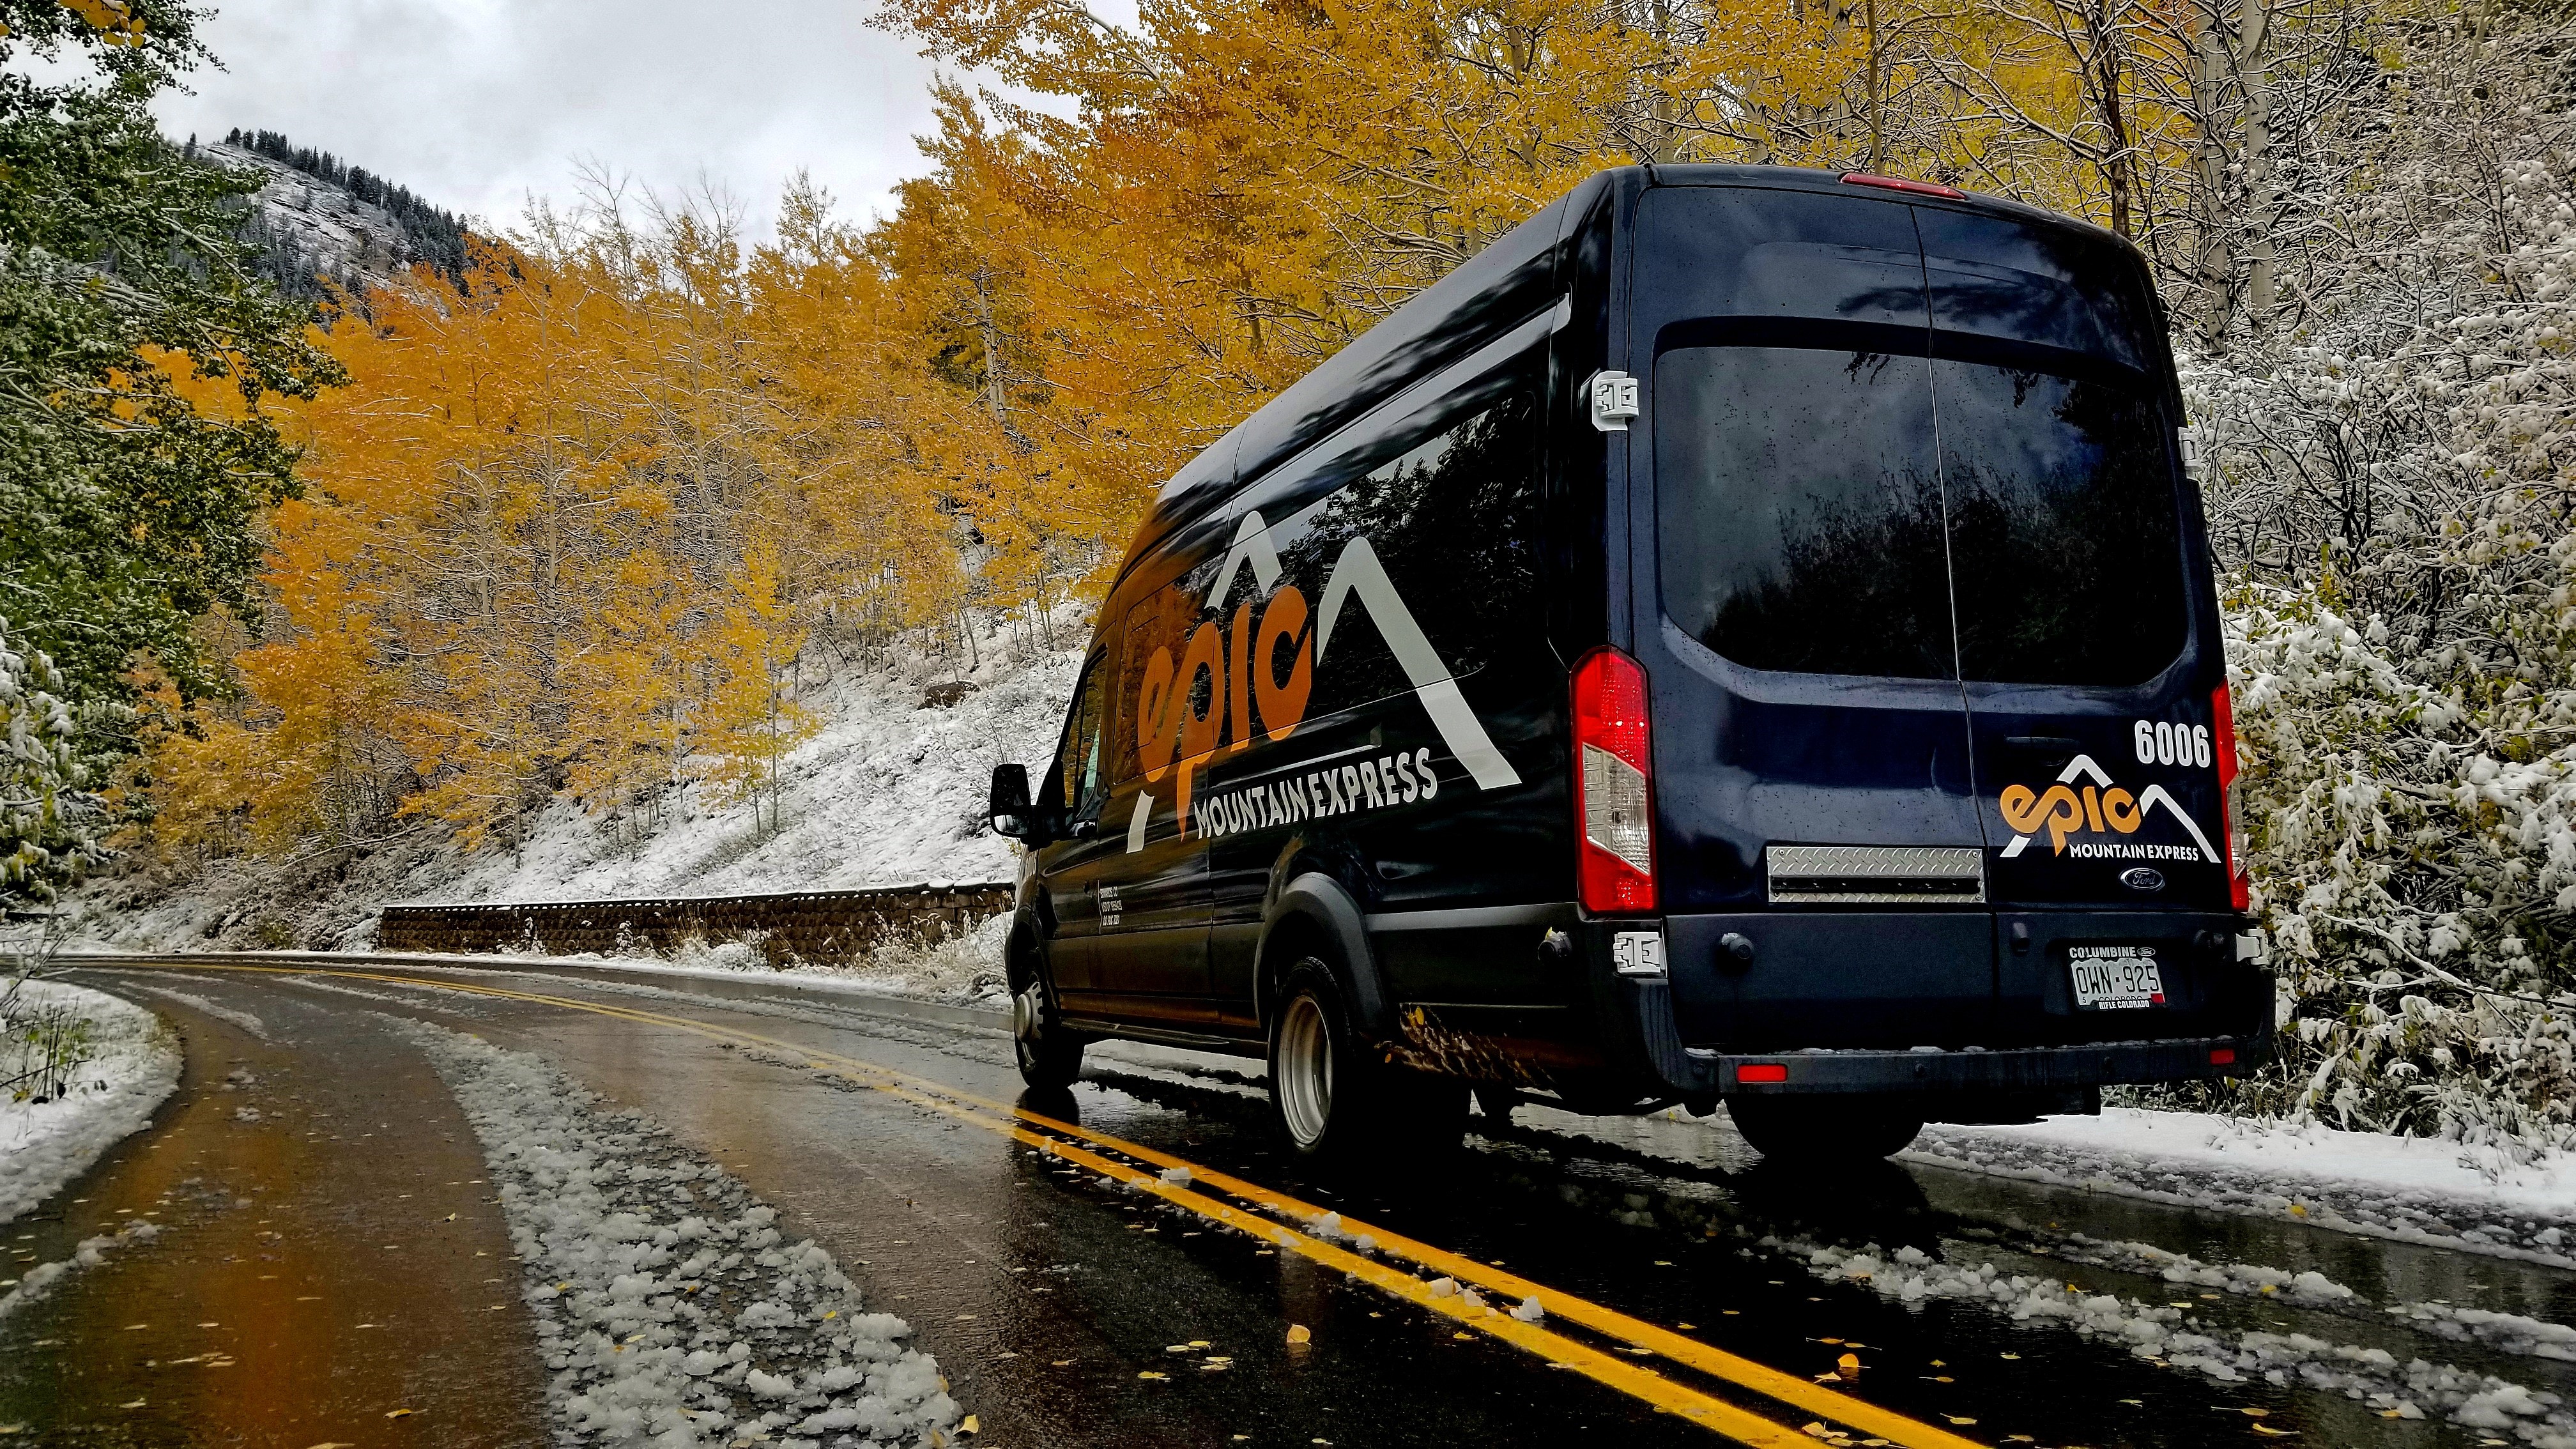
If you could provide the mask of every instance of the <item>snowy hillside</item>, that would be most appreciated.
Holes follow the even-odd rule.
[[[819,731],[788,758],[778,829],[760,830],[749,806],[726,806],[702,783],[684,787],[640,836],[561,797],[529,818],[526,843],[464,856],[430,829],[411,830],[344,865],[327,853],[273,865],[226,861],[190,879],[136,864],[81,893],[78,935],[90,944],[167,949],[183,946],[365,948],[384,905],[428,902],[593,899],[780,892],[1008,878],[1012,846],[982,828],[982,807],[994,764],[1018,761],[1039,770],[1050,756],[1079,664],[1079,645],[1032,658],[1014,652],[999,631],[982,641],[980,667],[962,673],[916,658],[854,670],[813,688],[799,701],[822,721]],[[945,707],[930,702],[935,686],[972,686]],[[1059,622],[1060,639],[1085,639],[1088,621]]]
[[[453,880],[421,884],[402,901],[519,901],[839,889],[946,879],[964,881],[1008,878],[1010,843],[983,828],[983,807],[993,765],[1012,760],[1038,769],[1051,753],[1080,660],[1071,650],[992,677],[951,707],[924,706],[925,691],[940,675],[881,674],[841,679],[803,702],[829,723],[787,762],[788,794],[777,833],[755,834],[749,809],[710,809],[699,787],[685,792],[676,819],[629,851],[605,836],[599,820],[560,800],[537,818],[530,842],[518,854],[486,853]]]

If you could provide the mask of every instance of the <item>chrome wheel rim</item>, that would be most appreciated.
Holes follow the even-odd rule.
[[[1330,1036],[1321,1006],[1310,996],[1301,994],[1292,999],[1281,1024],[1275,1086],[1283,1118],[1293,1139],[1300,1147],[1311,1146],[1322,1139],[1331,1113],[1333,1083]]]
[[[1015,1036],[1024,1042],[1035,1041],[1041,1028],[1043,1004],[1039,986],[1032,984],[1028,989],[1013,998],[1013,1027]]]

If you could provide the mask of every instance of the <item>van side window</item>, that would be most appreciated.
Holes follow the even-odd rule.
[[[1116,717],[1111,775],[1121,783],[1172,761],[1184,715],[1205,719],[1209,713],[1211,686],[1204,670],[1194,670],[1195,681],[1177,680],[1177,665],[1187,657],[1190,639],[1201,622],[1208,569],[1201,567],[1138,599],[1127,610],[1113,707]],[[1156,688],[1145,687],[1149,675],[1156,675]]]
[[[1108,670],[1103,656],[1094,656],[1078,687],[1060,751],[1055,785],[1059,800],[1069,807],[1072,819],[1096,819],[1109,787],[1106,728]]]
[[[1288,582],[1320,611],[1333,577],[1356,541],[1363,540],[1451,677],[1466,676],[1495,663],[1534,659],[1547,653],[1538,543],[1541,469],[1538,389],[1535,379],[1516,369],[1467,398],[1463,417],[1457,400],[1396,424],[1372,450],[1374,464],[1314,509],[1271,521],[1271,535]],[[1318,718],[1389,696],[1414,684],[1385,641],[1385,628],[1356,595],[1336,620],[1327,662],[1316,670],[1306,717]]]

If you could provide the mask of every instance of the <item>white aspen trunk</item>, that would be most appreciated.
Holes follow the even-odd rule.
[[[2191,76],[2191,100],[2199,137],[2195,153],[2198,231],[2195,270],[2202,306],[2200,322],[2205,344],[2215,351],[2223,348],[2234,314],[2234,260],[2228,244],[2226,204],[2229,162],[2225,100],[2229,69],[2224,0],[2208,0],[2197,36],[2197,63]]]
[[[2270,231],[2278,219],[2279,205],[2272,185],[2269,159],[2270,93],[2268,66],[2268,0],[2238,0],[2240,29],[2236,50],[2236,66],[2243,97],[2242,163],[2245,172],[2251,224],[2246,245],[2249,268],[2246,302],[2247,314],[2258,329],[2266,326],[2275,306],[2275,253]]]
[[[998,424],[1003,419],[1003,386],[1001,378],[1001,360],[998,353],[998,336],[988,289],[988,278],[980,273],[975,280],[974,292],[979,315],[981,336],[985,355],[985,399],[991,415]]]

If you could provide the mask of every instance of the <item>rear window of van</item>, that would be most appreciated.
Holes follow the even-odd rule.
[[[1833,674],[2067,685],[2131,685],[2150,679],[2180,655],[2186,628],[2177,485],[2155,398],[2121,369],[2086,369],[2082,377],[1988,361],[1779,346],[1686,346],[1664,353],[1653,378],[1661,585],[1667,615],[1717,653],[1752,668]]]

